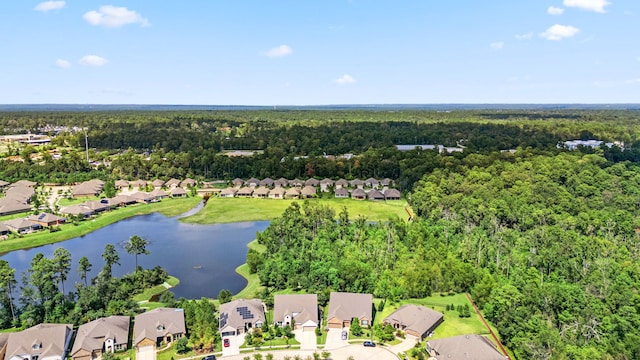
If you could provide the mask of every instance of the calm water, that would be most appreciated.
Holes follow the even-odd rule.
[[[246,261],[247,244],[255,238],[256,232],[264,230],[268,226],[268,222],[251,222],[228,224],[200,225],[186,224],[179,222],[177,218],[169,218],[156,213],[123,220],[81,237],[32,249],[15,251],[2,256],[16,271],[16,280],[20,280],[21,274],[27,270],[34,255],[39,252],[50,258],[56,248],[63,247],[70,251],[72,256],[72,268],[68,279],[65,283],[65,289],[72,289],[75,282],[81,282],[78,272],[78,262],[81,257],[87,256],[93,267],[88,277],[95,277],[104,265],[101,255],[106,244],[114,244],[120,255],[120,266],[114,266],[114,276],[120,276],[135,269],[135,257],[126,253],[124,243],[133,235],[139,235],[148,241],[149,255],[140,255],[137,262],[144,268],[152,268],[159,265],[166,269],[168,273],[179,278],[182,282],[172,290],[177,298],[182,297],[188,298],[215,297],[221,289],[227,289],[234,293],[239,292],[246,284],[246,280],[235,272],[235,268]]]

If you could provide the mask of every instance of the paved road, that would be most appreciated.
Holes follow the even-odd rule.
[[[328,350],[331,354],[331,359],[336,360],[345,360],[352,356],[356,360],[398,360],[397,356],[388,349],[381,347],[370,348],[359,344],[353,344],[338,349]],[[293,357],[299,354],[303,359],[312,355],[315,351],[305,350],[278,350],[260,352],[265,356],[269,353],[273,354],[275,360],[283,360],[285,356]],[[251,353],[222,357],[226,360],[242,360],[247,356],[253,357]],[[317,350],[316,352],[320,354],[324,350]]]

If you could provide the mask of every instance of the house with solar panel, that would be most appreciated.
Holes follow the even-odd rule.
[[[219,331],[223,337],[228,336],[233,336],[249,332],[255,328],[261,328],[265,321],[265,309],[261,300],[257,299],[239,299],[220,305],[220,311]]]

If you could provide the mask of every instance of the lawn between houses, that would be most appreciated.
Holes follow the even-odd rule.
[[[402,219],[408,219],[408,215],[405,209],[409,204],[404,200],[382,201],[364,201],[349,199],[327,199],[323,198],[304,200],[273,199],[239,198],[216,198],[212,197],[201,211],[191,216],[181,219],[181,221],[188,223],[208,224],[215,223],[228,223],[250,221],[261,221],[270,220],[280,216],[289,205],[295,201],[301,204],[305,201],[315,202],[332,207],[338,215],[343,207],[347,207],[350,219],[354,219],[361,215],[370,221],[383,221],[393,217],[398,217]]]
[[[0,254],[21,249],[26,249],[67,240],[76,237],[84,235],[121,220],[135,216],[149,214],[155,212],[159,212],[166,216],[176,216],[187,211],[197,205],[202,200],[199,196],[182,199],[166,199],[158,203],[146,204],[140,204],[118,209],[99,215],[94,219],[85,220],[80,222],[76,225],[69,223],[61,225],[59,231],[51,232],[46,229],[19,237],[0,241]]]

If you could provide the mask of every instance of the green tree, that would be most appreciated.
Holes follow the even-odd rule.
[[[353,318],[351,323],[350,330],[351,334],[355,336],[362,336],[363,334],[363,330],[358,319],[357,318]]]
[[[218,298],[220,304],[224,304],[230,302],[232,298],[232,295],[229,290],[223,289],[219,292],[217,299]]]
[[[67,249],[59,247],[61,248],[55,248],[53,256],[53,261],[57,275],[59,281],[61,285],[61,291],[63,295],[65,293],[64,286],[64,282],[67,278],[68,274],[71,269],[71,254]]]
[[[112,277],[112,266],[116,264],[120,266],[119,260],[119,256],[115,246],[111,244],[107,244],[102,255],[103,260],[105,261],[105,265],[103,269],[103,275],[108,279]]]
[[[12,320],[15,321],[15,311],[13,301],[12,291],[17,283],[15,279],[15,269],[10,267],[9,263],[6,260],[0,259],[0,287],[6,295],[6,302],[9,306],[11,313]],[[4,324],[4,327],[8,327],[8,324]]]
[[[79,266],[78,271],[80,275],[81,279],[83,279],[85,283],[85,286],[89,286],[87,284],[87,273],[91,271],[92,265],[86,256],[83,256],[79,261]]]
[[[137,235],[133,235],[125,245],[125,250],[130,254],[135,256],[135,271],[138,271],[138,255],[147,254],[151,253],[147,249],[148,242],[144,239]]]

